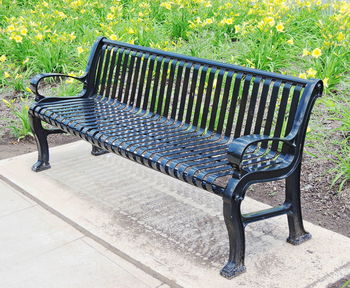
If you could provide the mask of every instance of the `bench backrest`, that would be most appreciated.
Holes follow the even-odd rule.
[[[236,138],[247,134],[261,134],[279,137],[285,137],[291,133],[298,134],[294,127],[305,130],[314,100],[322,91],[322,84],[316,80],[308,80],[197,58],[177,54],[109,40],[102,38],[95,43],[88,65],[88,84],[92,90],[90,94],[116,101],[197,127],[206,131],[219,133],[226,137]]]

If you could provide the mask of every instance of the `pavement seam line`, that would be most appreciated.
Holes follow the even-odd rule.
[[[170,279],[137,260],[120,250],[101,238],[91,232],[85,228],[61,213],[36,197],[9,179],[5,175],[0,174],[0,180],[4,182],[13,188],[17,191],[35,202],[40,206],[73,227],[84,235],[90,238],[104,247],[108,250],[135,266],[147,274],[157,279],[163,283],[168,285],[173,288],[184,288],[180,285],[175,282],[175,281]]]
[[[103,251],[98,250],[98,249],[83,239],[86,238],[87,237],[82,237],[84,238],[80,240],[82,241],[88,246],[96,251],[99,255],[103,257],[107,260],[114,265],[118,266],[120,269],[130,274],[139,280],[147,286],[151,288],[148,283],[144,282],[143,279],[142,279],[135,275],[131,273],[126,269],[122,266],[116,262],[107,255],[106,255],[102,252],[107,251],[112,252],[103,246],[105,250]],[[157,288],[161,286],[157,286],[153,288]],[[159,284],[161,285],[165,284],[163,283]],[[135,268],[139,269],[138,267]],[[124,259],[123,259],[124,261],[126,260]],[[129,264],[131,263],[129,262],[128,262]],[[143,270],[142,272],[144,272]]]
[[[2,218],[5,218],[17,213],[19,213],[28,209],[35,208],[33,207],[38,207],[38,204],[33,204],[33,205],[23,208],[16,210],[0,216],[0,220],[1,222]]]

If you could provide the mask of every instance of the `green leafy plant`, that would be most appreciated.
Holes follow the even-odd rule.
[[[28,115],[28,110],[29,108],[27,99],[23,98],[21,98],[19,108],[15,103],[15,98],[10,101],[3,99],[3,101],[10,110],[14,115],[16,119],[13,122],[8,128],[10,128],[14,136],[19,140],[20,140],[28,136],[33,137],[33,135],[30,127]]]
[[[339,152],[335,153],[332,153],[335,158],[334,163],[335,161],[336,167],[331,170],[336,174],[331,184],[334,185],[339,184],[339,191],[343,190],[345,184],[350,181],[350,99],[342,99],[341,101],[337,101],[329,99],[325,99],[323,102],[332,114],[331,119],[340,122],[340,126],[334,129],[340,132],[343,138],[339,143],[337,143],[340,147]]]
[[[350,138],[345,140],[345,142],[341,148],[339,153],[335,154],[334,155],[336,159],[334,160],[336,165],[335,168],[332,169],[335,174],[335,176],[332,181],[332,186],[336,185],[337,183],[339,186],[339,191],[343,191],[344,185],[350,181]]]

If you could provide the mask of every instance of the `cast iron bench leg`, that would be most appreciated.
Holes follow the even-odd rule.
[[[301,211],[300,196],[300,179],[301,165],[300,163],[295,172],[286,179],[286,202],[291,203],[292,207],[291,212],[287,214],[288,219],[289,231],[289,236],[286,241],[294,245],[298,245],[310,239],[312,235],[305,231],[303,224]]]
[[[29,114],[29,120],[32,131],[36,140],[38,152],[38,161],[32,166],[32,170],[36,172],[42,171],[50,168],[51,167],[49,163],[49,151],[47,139],[48,134],[42,126],[41,121],[39,118],[33,117],[33,116]]]
[[[104,150],[96,146],[92,145],[92,147],[91,154],[95,156],[103,155],[104,154],[109,153],[109,151]]]
[[[221,269],[220,274],[224,277],[230,279],[246,271],[246,267],[244,266],[245,244],[244,226],[242,220],[240,207],[241,203],[241,200],[225,200],[224,198],[223,207],[224,220],[227,228],[229,239],[230,248],[229,259],[226,265]]]

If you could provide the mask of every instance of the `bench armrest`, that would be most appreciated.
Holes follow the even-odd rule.
[[[82,76],[74,76],[57,73],[43,73],[35,76],[30,79],[30,88],[32,92],[36,95],[35,100],[36,101],[38,101],[44,98],[45,98],[45,96],[40,94],[40,93],[38,90],[38,86],[40,82],[41,81],[46,78],[51,77],[55,77],[59,76],[71,78],[75,79],[83,83],[85,83],[86,77],[87,76],[86,74]]]
[[[282,142],[292,149],[294,151],[296,146],[292,143],[292,139],[287,138],[289,137],[284,138],[270,137],[270,136],[255,134],[247,135],[234,139],[229,145],[227,153],[227,157],[228,161],[241,170],[242,162],[244,160],[244,156],[248,148],[255,144],[272,141],[278,142]]]

